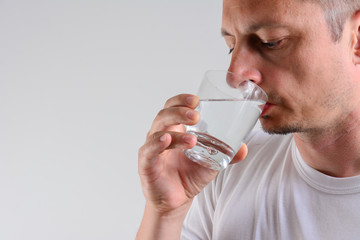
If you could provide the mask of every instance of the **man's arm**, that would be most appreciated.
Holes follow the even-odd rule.
[[[180,239],[180,236],[183,222],[186,215],[191,204],[186,204],[173,212],[169,214],[164,215],[160,214],[150,206],[146,204],[144,214],[136,239],[140,240],[151,239],[155,239],[159,240],[163,239],[169,240],[176,239],[176,240]]]

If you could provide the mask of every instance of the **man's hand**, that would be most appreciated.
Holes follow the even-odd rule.
[[[155,238],[160,239],[164,236],[170,240],[175,235],[174,239],[179,238],[182,224],[184,218],[193,198],[216,176],[218,172],[204,167],[188,159],[182,150],[192,148],[196,143],[196,137],[185,132],[184,125],[195,125],[200,119],[199,113],[194,110],[200,101],[197,96],[186,94],[182,94],[169,99],[162,110],[157,115],[147,136],[145,144],[139,149],[138,170],[141,180],[143,190],[146,200],[146,205],[144,217],[137,236],[142,239],[146,238],[150,239]],[[233,162],[241,161],[246,155],[247,152],[246,147],[241,149],[236,155]]]

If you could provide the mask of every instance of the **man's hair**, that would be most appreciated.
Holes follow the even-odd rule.
[[[358,10],[360,10],[360,0],[309,0],[320,5],[324,11],[325,17],[326,20],[333,39],[336,43],[340,40],[342,35],[344,26],[346,21]]]

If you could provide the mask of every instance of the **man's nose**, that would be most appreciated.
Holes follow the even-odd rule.
[[[259,62],[255,53],[245,49],[242,49],[238,51],[234,51],[232,57],[230,65],[228,69],[229,73],[230,72],[234,74],[228,74],[227,79],[228,84],[235,87],[239,86],[240,83],[246,80],[250,80],[258,85],[260,85],[262,81],[262,75],[260,71],[258,66]]]

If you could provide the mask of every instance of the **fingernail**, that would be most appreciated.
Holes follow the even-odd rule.
[[[193,110],[189,110],[186,112],[186,116],[190,119],[193,120],[195,117],[197,113],[195,113],[197,112]]]
[[[186,99],[186,104],[191,106],[193,103],[194,97],[192,96],[188,96]]]
[[[192,144],[193,140],[193,136],[189,135],[185,135],[183,139],[185,143]]]
[[[166,134],[164,134],[164,135],[160,137],[160,141],[163,142],[166,140]]]

